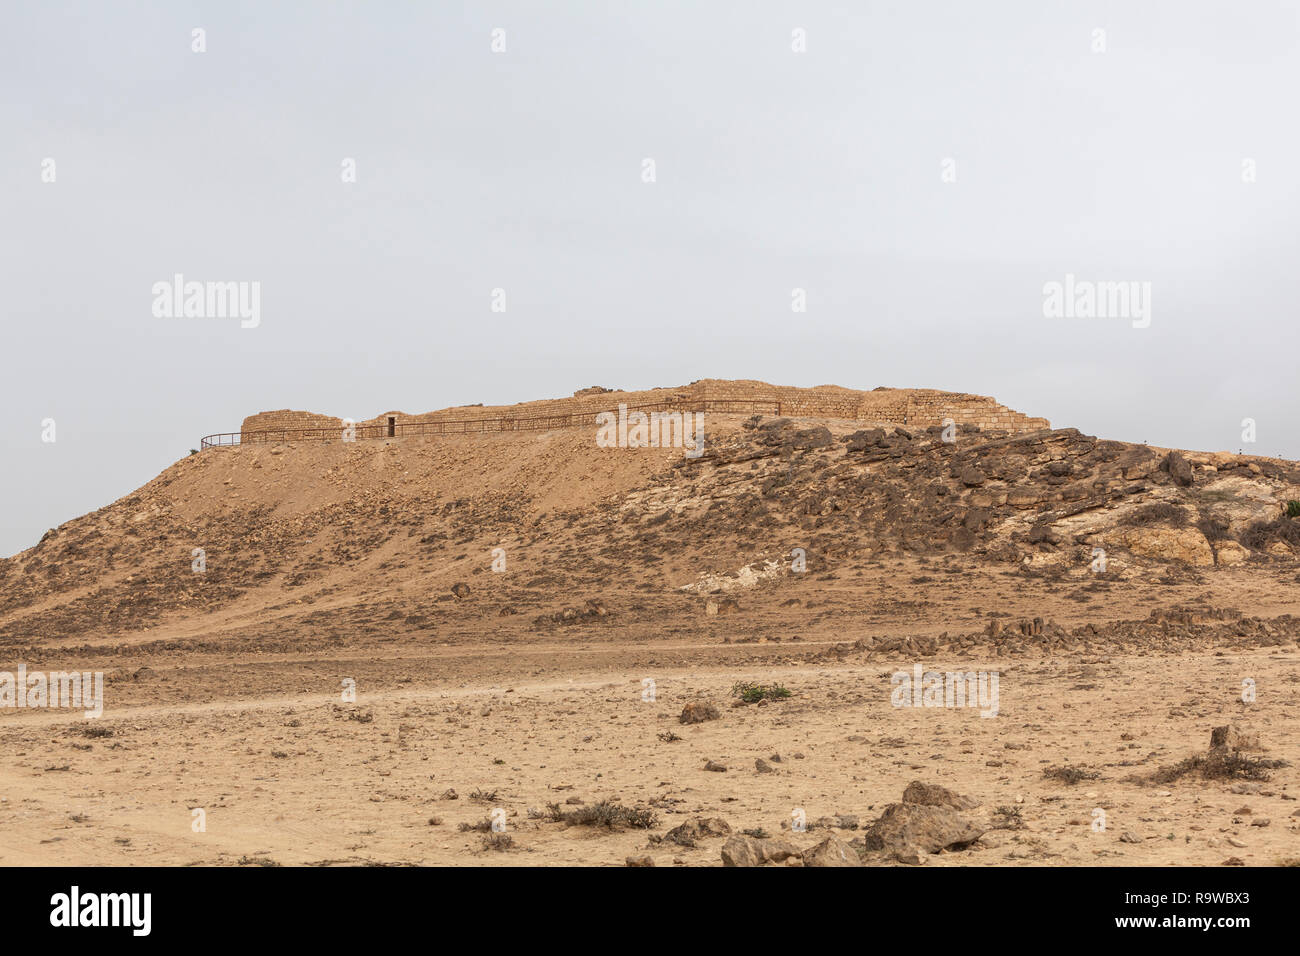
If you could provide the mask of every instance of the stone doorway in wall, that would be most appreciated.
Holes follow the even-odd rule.
[[[395,437],[395,430],[396,420],[394,416],[389,416],[387,420],[387,437]]]

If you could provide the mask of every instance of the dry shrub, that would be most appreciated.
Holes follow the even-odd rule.
[[[1300,547],[1300,520],[1284,517],[1279,517],[1268,521],[1257,521],[1250,525],[1241,535],[1241,543],[1255,550],[1266,550],[1270,544],[1279,541],[1295,547]]]
[[[1069,785],[1074,785],[1085,780],[1095,780],[1100,778],[1100,772],[1085,766],[1053,766],[1044,769],[1043,774],[1044,778],[1058,780]]]
[[[1189,757],[1172,766],[1159,769],[1148,778],[1148,782],[1155,784],[1167,784],[1193,774],[1207,780],[1223,780],[1227,779],[1265,781],[1270,779],[1270,770],[1288,766],[1287,761],[1253,757],[1225,748],[1217,748],[1206,753]]]
[[[564,811],[557,802],[548,805],[548,813],[551,821],[574,825],[602,827],[608,829],[650,829],[656,826],[658,822],[656,814],[651,809],[633,808],[604,801],[588,807],[580,807],[571,811]]]
[[[1185,527],[1188,522],[1188,513],[1183,507],[1166,502],[1159,502],[1143,506],[1125,515],[1120,523],[1125,525],[1144,526],[1163,524],[1175,527]]]

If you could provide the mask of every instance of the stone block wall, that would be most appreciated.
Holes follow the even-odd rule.
[[[309,412],[284,409],[275,411],[262,412],[245,418],[241,426],[241,442],[256,441],[260,433],[284,429],[293,430],[324,428],[335,429],[341,434],[343,423],[341,418]]]
[[[927,389],[879,389],[864,391],[832,386],[808,388],[777,386],[749,380],[702,380],[683,387],[634,391],[581,389],[573,397],[526,402],[508,406],[462,406],[419,414],[391,411],[357,423],[360,438],[384,434],[390,416],[399,424],[413,422],[492,422],[503,419],[528,427],[528,420],[577,416],[592,421],[599,412],[616,411],[620,403],[631,406],[661,402],[680,410],[703,409],[706,402],[733,401],[779,402],[783,416],[857,420],[899,424],[923,428],[942,423],[946,419],[987,429],[1025,431],[1050,427],[1046,419],[1029,417],[984,396]],[[261,413],[246,418],[241,429],[246,441],[258,439],[254,433],[269,430],[315,428],[342,430],[342,418],[298,411],[282,410]],[[262,440],[281,440],[271,434]]]

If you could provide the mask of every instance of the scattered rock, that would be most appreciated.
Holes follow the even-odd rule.
[[[720,712],[716,705],[710,702],[705,701],[687,703],[679,716],[679,721],[684,724],[695,724],[720,718]]]
[[[727,822],[720,818],[707,818],[701,817],[685,822],[670,830],[663,836],[662,841],[688,847],[695,847],[700,840],[707,838],[727,836],[731,834],[731,828]]]

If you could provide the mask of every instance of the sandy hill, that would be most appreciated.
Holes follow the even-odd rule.
[[[623,606],[619,625],[651,624],[670,609],[693,614],[700,592],[729,585],[730,578],[769,582],[773,595],[816,578],[850,579],[885,556],[910,555],[1095,583],[1293,561],[1299,525],[1281,515],[1286,501],[1300,497],[1300,470],[1292,463],[1223,454],[1179,453],[1097,439],[1072,429],[988,430],[966,423],[952,430],[880,421],[710,414],[705,454],[692,460],[676,449],[597,448],[592,427],[532,432],[358,441],[265,443],[215,449],[181,460],[132,495],[51,531],[37,546],[0,563],[0,639],[12,646],[74,641],[141,642],[239,633],[261,646],[347,634],[375,635],[490,617],[493,629],[524,629],[591,598]],[[790,574],[792,548],[806,553],[807,574]],[[494,549],[503,548],[508,574],[492,573]],[[466,582],[474,600],[460,602],[449,589]],[[206,571],[192,571],[194,548],[205,552]],[[1097,549],[1104,550],[1106,572],[1097,575]],[[747,389],[781,392],[761,383],[740,383]]]

